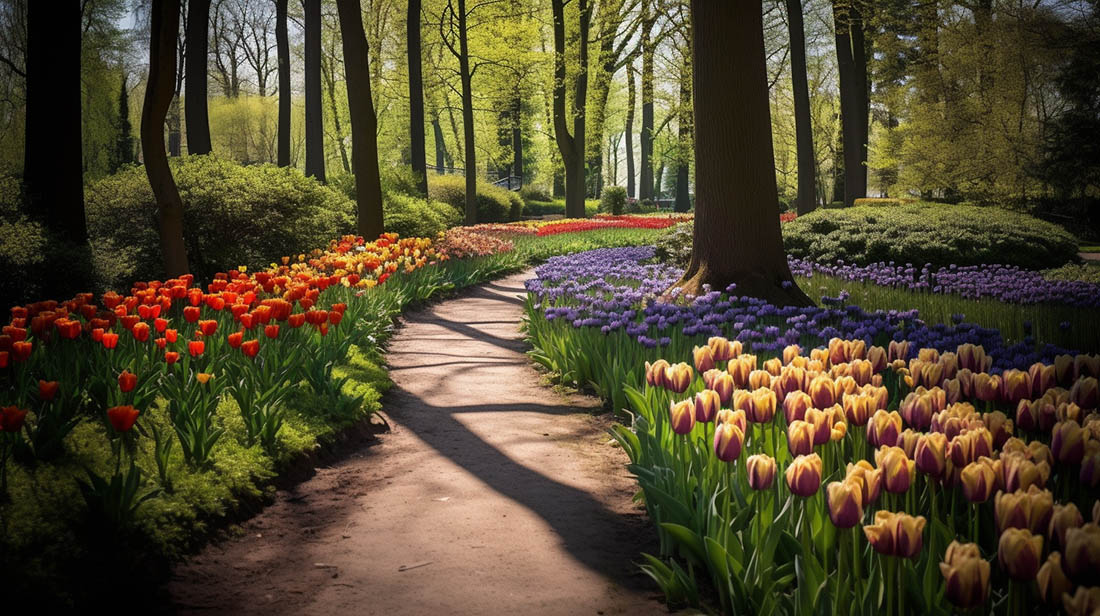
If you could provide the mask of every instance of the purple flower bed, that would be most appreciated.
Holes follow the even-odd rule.
[[[794,275],[810,278],[816,273],[851,281],[855,281],[908,290],[959,295],[966,298],[991,298],[1007,303],[1022,304],[1053,303],[1088,308],[1100,307],[1100,285],[1080,281],[1046,280],[1040,272],[1004,265],[958,266],[935,268],[929,265],[918,267],[911,264],[879,263],[863,266],[849,264],[839,261],[833,264],[823,264],[791,257],[788,262]]]
[[[1057,354],[1076,353],[1050,344],[1037,345],[1030,337],[1015,345],[1006,344],[998,330],[959,321],[951,325],[923,323],[916,311],[865,311],[857,306],[844,304],[847,297],[823,298],[824,306],[807,308],[773,306],[759,299],[736,296],[733,286],[724,292],[714,291],[674,303],[653,301],[681,276],[681,270],[667,265],[640,263],[653,257],[653,247],[606,248],[552,258],[536,269],[536,277],[525,284],[548,321],[564,320],[576,328],[598,328],[605,334],[620,330],[647,347],[666,346],[674,334],[688,337],[721,335],[748,343],[754,352],[777,353],[790,344],[801,344],[804,348],[824,345],[830,338],[861,339],[870,344],[885,344],[890,340],[909,340],[912,353],[925,346],[953,352],[961,343],[981,344],[993,358],[994,371],[1031,366],[1036,360],[1051,364]]]

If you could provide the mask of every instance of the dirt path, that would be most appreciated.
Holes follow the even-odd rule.
[[[280,491],[274,504],[249,522],[242,537],[211,546],[175,572],[168,589],[178,612],[253,614],[626,614],[665,613],[655,586],[636,569],[640,550],[653,551],[652,530],[630,498],[635,487],[624,468],[625,454],[607,445],[607,418],[591,414],[592,399],[558,394],[539,384],[539,376],[529,365],[519,330],[524,282],[529,272],[477,287],[456,298],[408,315],[387,354],[395,387],[382,401],[391,430],[288,491]]]

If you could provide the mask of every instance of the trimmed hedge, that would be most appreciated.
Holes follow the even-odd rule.
[[[477,198],[478,222],[504,222],[510,220],[517,220],[523,215],[524,203],[518,194],[500,187],[488,183],[478,178],[477,183]],[[452,206],[464,219],[465,207],[465,177],[457,175],[436,175],[430,174],[428,180],[428,193],[431,200],[444,202]]]
[[[170,161],[184,206],[184,236],[192,272],[201,280],[234,265],[261,267],[282,255],[301,253],[325,245],[330,239],[355,229],[355,205],[344,195],[321,184],[296,169],[270,165],[244,166],[209,155],[183,157]],[[85,191],[87,217],[97,267],[110,288],[127,288],[131,281],[163,278],[155,201],[143,167],[133,167],[89,185]],[[104,267],[108,260],[114,267]]]
[[[818,210],[783,225],[784,247],[789,255],[825,263],[838,260],[863,265],[876,262],[930,264],[938,266],[992,263],[1014,265],[1030,269],[1044,269],[1076,260],[1077,242],[1072,235],[1056,225],[1039,220],[1025,214],[989,207],[918,203],[891,207],[865,206],[840,209]]]
[[[397,233],[402,237],[433,237],[451,227],[461,224],[463,216],[451,206],[439,201],[430,201],[398,193],[384,194],[384,227],[387,232]]]

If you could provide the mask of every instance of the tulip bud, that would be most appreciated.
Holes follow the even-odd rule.
[[[884,446],[874,452],[877,467],[883,471],[883,486],[890,493],[903,493],[908,490],[915,476],[915,463],[907,458],[903,450],[896,446],[890,447]]]
[[[923,473],[931,477],[938,478],[942,477],[946,467],[946,452],[947,440],[943,433],[929,433],[919,436],[914,451],[914,461],[917,468]]]
[[[38,380],[38,395],[40,400],[44,402],[52,401],[56,396],[59,389],[59,381],[50,381]]]
[[[1079,478],[1082,484],[1091,488],[1095,488],[1100,482],[1100,452],[1093,452],[1085,456],[1082,461],[1079,473]]]
[[[994,500],[995,504],[994,510],[998,528],[1002,531],[1009,528],[1018,528],[1027,529],[1037,534],[1046,533],[1053,511],[1053,497],[1051,492],[1031,485],[1026,492],[1021,490],[1013,493],[998,492]]]
[[[713,446],[717,458],[725,462],[730,462],[737,459],[740,455],[743,447],[744,435],[740,427],[732,423],[723,423],[716,426]]]
[[[1032,396],[1039,397],[1056,385],[1056,377],[1054,365],[1047,365],[1037,362],[1030,367],[1028,372],[1032,382]]]
[[[1004,372],[1002,376],[1002,399],[1010,403],[1014,404],[1023,399],[1029,398],[1032,390],[1032,385],[1030,375],[1026,372],[1015,369],[1011,369]]]
[[[201,340],[196,341],[188,341],[188,350],[192,358],[201,356],[204,352],[205,348],[205,343]]]
[[[993,471],[988,465],[978,462],[974,462],[963,468],[960,475],[962,490],[967,500],[973,503],[984,503],[989,499],[996,485],[996,479]]]
[[[1058,551],[1050,552],[1047,560],[1040,568],[1037,574],[1036,579],[1041,598],[1046,603],[1057,606],[1062,604],[1063,594],[1072,591],[1074,586],[1065,573],[1063,569],[1061,555]]]
[[[906,341],[897,341],[891,340],[888,345],[887,354],[887,358],[890,363],[896,360],[908,360],[909,356],[909,343]]]
[[[1013,434],[1013,423],[1002,411],[994,411],[983,415],[982,419],[986,426],[993,436],[993,447],[996,449],[1000,448]]]
[[[1082,515],[1075,503],[1070,503],[1066,505],[1058,504],[1054,505],[1053,512],[1051,517],[1047,537],[1053,545],[1057,539],[1057,544],[1064,549],[1066,548],[1066,534],[1069,529],[1081,527],[1085,522]]]
[[[871,365],[872,372],[877,373],[882,372],[886,367],[888,359],[886,350],[878,346],[872,346],[867,351],[867,359]]]
[[[1026,490],[1033,485],[1042,488],[1049,477],[1051,471],[1050,467],[1045,461],[1041,461],[1037,464],[1027,458],[1024,453],[1002,451],[1001,458],[1003,465],[1004,478],[1003,482],[1005,491],[1010,492],[1015,492],[1019,490]]]
[[[240,348],[244,355],[250,358],[254,358],[258,354],[259,348],[259,340],[254,339],[242,343]]]
[[[1056,459],[1062,464],[1075,465],[1080,463],[1084,456],[1087,434],[1076,421],[1064,421],[1055,425],[1052,433],[1051,450]]]
[[[172,365],[179,360],[179,353],[174,351],[165,351],[165,360],[168,365]]]
[[[792,344],[785,347],[782,352],[782,363],[786,365],[790,364],[795,358],[801,356],[802,350],[800,346],[796,344]]]
[[[695,422],[694,413],[694,405],[691,400],[685,400],[675,403],[670,403],[670,420],[672,429],[676,434],[685,435],[691,432],[694,427]]]
[[[828,484],[826,492],[830,519],[837,528],[850,528],[862,521],[863,513],[861,487],[857,480],[838,482]]]
[[[809,389],[809,394],[815,408],[827,408],[832,406],[837,402],[835,384],[833,380],[827,376],[823,375],[815,378],[810,382]]]
[[[716,416],[716,423],[722,424],[725,423],[730,423],[737,426],[741,429],[743,435],[747,429],[747,420],[744,412],[740,410],[721,409]]]
[[[916,444],[920,437],[923,433],[910,429],[905,429],[899,437],[896,446],[902,449],[907,457],[912,460],[914,457]]]
[[[812,445],[816,446],[824,444],[830,441],[833,423],[831,412],[817,409],[811,409],[806,412],[804,421],[812,426]]]
[[[710,346],[705,346],[699,347],[697,346],[693,348],[693,360],[695,368],[699,373],[703,373],[707,371],[715,368],[715,359],[713,351]]]
[[[822,461],[819,455],[815,453],[808,455],[798,455],[787,468],[785,476],[789,490],[798,496],[807,497],[816,493],[820,487],[822,475]]]
[[[881,490],[882,482],[882,470],[873,468],[870,463],[865,460],[859,460],[856,464],[847,463],[845,481],[854,481],[859,484],[861,488],[862,505],[864,509],[877,500]]]
[[[127,432],[131,429],[139,415],[139,411],[132,406],[118,406],[107,409],[107,414],[109,422],[116,431],[121,433]]]
[[[1070,391],[1070,396],[1072,401],[1083,409],[1096,409],[1100,400],[1100,388],[1097,377],[1086,377],[1076,381]]]
[[[1014,528],[1008,528],[1002,533],[998,547],[998,559],[1003,570],[1012,578],[1019,581],[1027,582],[1035,578],[1040,566],[1043,540],[1042,535],[1035,535],[1026,529]]]
[[[792,456],[798,456],[810,454],[812,451],[814,443],[814,426],[806,421],[798,420],[790,423],[787,429],[788,446]]]
[[[958,608],[968,609],[983,605],[989,598],[990,564],[981,557],[977,544],[972,543],[962,544],[952,540],[945,553],[944,560],[939,566],[945,581],[945,596]]]
[[[898,411],[890,412],[879,410],[872,415],[871,420],[867,427],[867,440],[876,448],[883,445],[890,446],[895,446],[898,438],[902,431],[902,419]]]
[[[812,401],[809,395],[802,391],[790,391],[785,398],[783,404],[785,419],[788,424],[796,420],[803,420],[808,409],[812,407]]]
[[[881,510],[876,512],[874,524],[863,526],[864,532],[873,549],[880,554],[905,558],[911,558],[919,554],[923,544],[923,530],[927,520],[922,516],[914,517],[904,513],[897,513]]]
[[[709,387],[717,393],[722,404],[728,404],[732,398],[735,386],[732,376],[723,371],[715,377]]]
[[[745,389],[753,390],[770,387],[772,376],[767,370],[755,370],[750,373],[748,383]]]
[[[1079,527],[1067,529],[1065,534],[1064,559],[1067,571],[1075,582],[1082,584],[1096,584],[1100,579],[1100,527],[1094,522]]]
[[[770,488],[775,478],[777,470],[777,466],[774,458],[764,454],[755,454],[747,458],[746,463],[746,470],[749,486],[755,490],[765,490]]]
[[[0,408],[0,431],[7,433],[18,433],[23,427],[28,410],[23,410],[13,405]]]

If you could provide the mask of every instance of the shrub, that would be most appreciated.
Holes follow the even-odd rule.
[[[604,188],[601,197],[599,209],[600,212],[609,213],[615,215],[623,215],[626,204],[626,188],[619,186],[609,186]]]
[[[354,204],[344,195],[304,176],[300,170],[269,165],[244,166],[212,156],[189,156],[170,161],[184,206],[184,237],[192,270],[201,280],[234,265],[264,266],[280,256],[312,250],[334,237],[354,230]],[[143,168],[133,167],[89,185],[85,192],[89,231],[98,264],[107,260],[114,264],[114,271],[104,272],[109,287],[127,288],[131,281],[163,277],[155,201]]]
[[[854,206],[893,206],[916,203],[918,200],[911,198],[858,198],[853,201]]]
[[[547,202],[552,202],[554,198],[551,192],[546,186],[530,185],[524,185],[519,192],[519,196],[526,202],[534,201]]]
[[[403,237],[433,237],[449,228],[461,223],[462,217],[454,208],[443,202],[426,200],[398,193],[391,193],[384,196],[384,226],[386,231],[397,233]]]
[[[545,201],[539,200],[527,200],[525,206],[525,215],[530,216],[564,215],[565,207],[564,200],[549,200]]]
[[[832,210],[818,210],[783,225],[784,245],[788,255],[819,262],[833,262],[837,260],[863,265],[880,261],[944,266],[952,264],[971,265],[994,263],[1039,269],[1075,260],[1077,243],[1074,237],[1057,226],[1023,214],[995,208],[917,203],[886,208],[866,206]]]
[[[686,268],[690,260],[693,242],[693,222],[682,222],[670,228],[667,233],[661,235],[655,243],[655,258],[657,262],[669,264],[681,268]]]
[[[512,207],[514,196],[518,201],[520,197],[507,190],[488,183],[479,178],[477,182],[477,202],[478,222],[503,222],[508,220]],[[456,175],[430,175],[428,182],[430,200],[446,202],[464,216],[465,208],[465,177]],[[520,200],[520,206],[522,210],[522,200]]]

